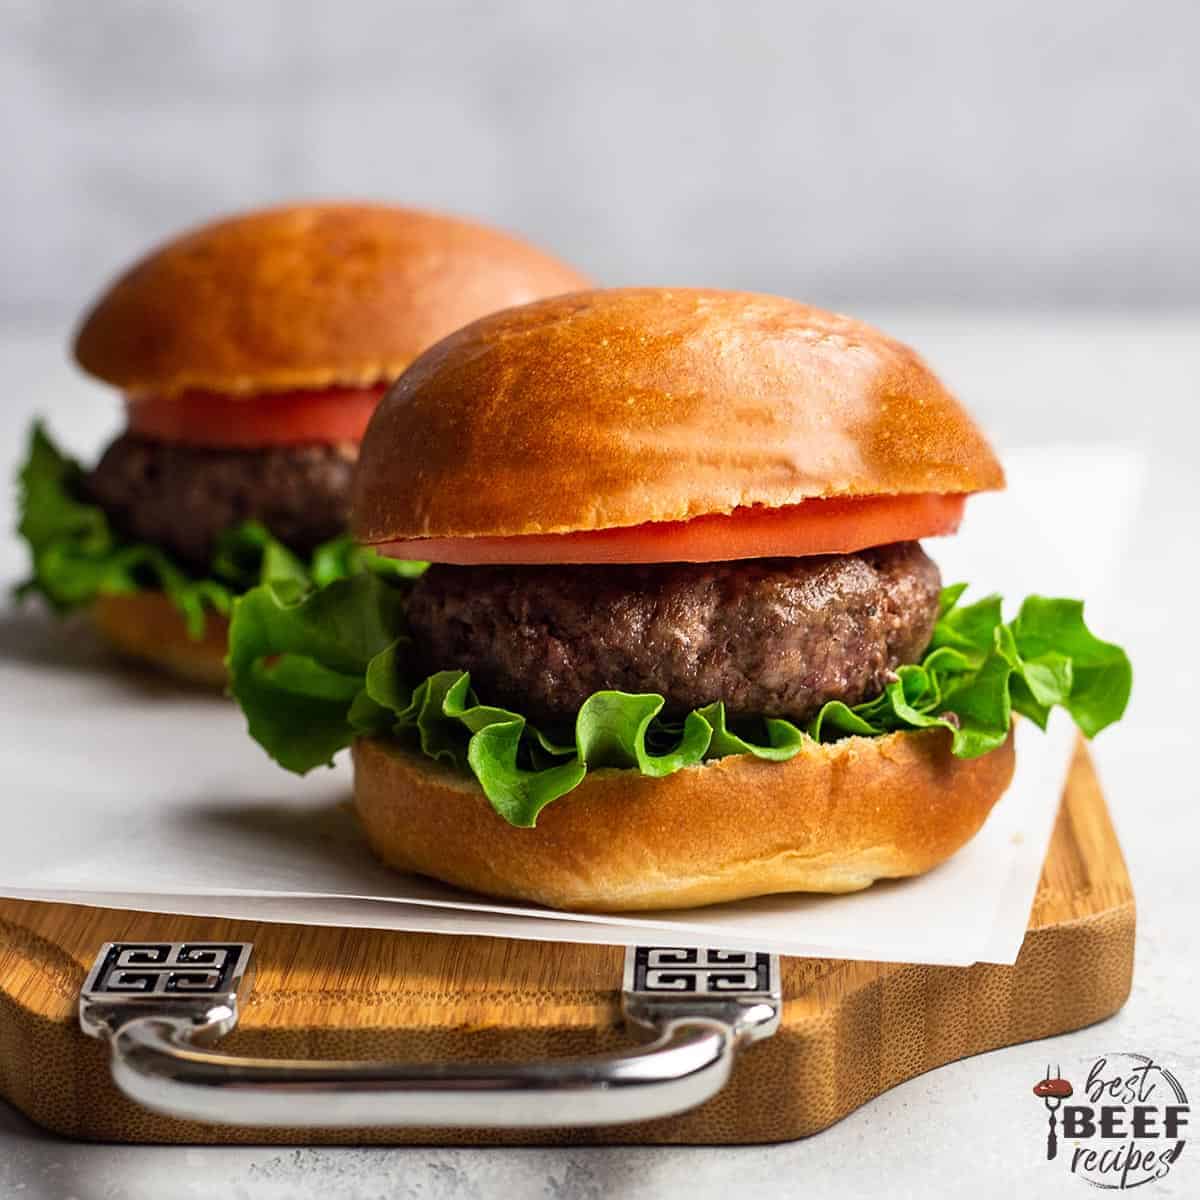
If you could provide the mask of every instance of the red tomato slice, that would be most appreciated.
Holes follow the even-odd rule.
[[[464,565],[503,564],[565,564],[694,562],[849,553],[874,546],[954,533],[961,521],[965,495],[919,494],[838,499],[815,499],[777,509],[746,507],[728,515],[714,514],[678,522],[664,522],[585,532],[504,537],[433,538],[387,542],[376,546],[380,552],[391,557]]]
[[[201,446],[243,448],[310,443],[360,442],[370,417],[386,389],[386,383],[366,388],[334,388],[239,396],[191,390],[172,397],[132,397],[127,399],[128,432],[166,441]]]

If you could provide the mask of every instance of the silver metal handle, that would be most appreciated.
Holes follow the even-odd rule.
[[[273,1060],[226,1055],[202,1048],[234,1027],[237,1020],[237,989],[251,956],[249,944],[123,944],[105,945],[81,993],[80,1018],[84,1031],[111,1044],[113,1082],[130,1098],[156,1112],[199,1121],[248,1126],[331,1127],[565,1127],[634,1122],[675,1114],[704,1102],[725,1086],[738,1047],[776,1031],[781,1007],[777,958],[768,954],[654,947],[629,948],[621,1003],[627,1021],[658,1036],[649,1044],[627,1052],[525,1064],[415,1063]]]

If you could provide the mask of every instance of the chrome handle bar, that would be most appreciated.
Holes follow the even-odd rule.
[[[637,1122],[679,1113],[707,1101],[726,1084],[739,1047],[776,1031],[781,1004],[778,958],[755,952],[632,946],[627,952],[621,1007],[628,1022],[656,1036],[648,1044],[620,1053],[528,1063],[416,1063],[280,1060],[228,1055],[205,1047],[237,1025],[237,992],[252,955],[249,943],[108,943],[102,949],[80,995],[80,1021],[84,1032],[110,1042],[113,1082],[129,1098],[157,1113],[204,1122],[263,1127],[565,1127]]]

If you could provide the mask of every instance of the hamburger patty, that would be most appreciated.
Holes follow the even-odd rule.
[[[86,481],[86,490],[125,535],[163,547],[188,566],[201,571],[208,567],[217,538],[229,528],[248,518],[261,521],[276,537],[300,554],[345,531],[349,510],[349,484],[358,449],[354,444],[281,446],[252,449],[204,449],[126,434],[112,443]]]
[[[940,572],[917,543],[902,543],[845,555],[695,564],[535,567],[462,567],[435,565],[415,584],[408,615],[425,670],[466,669],[484,702],[509,705],[540,721],[572,715],[591,692],[604,689],[663,694],[666,713],[676,715],[720,699],[731,716],[761,714],[806,721],[829,699],[854,704],[877,694],[897,665],[917,660],[929,642],[938,610]]]

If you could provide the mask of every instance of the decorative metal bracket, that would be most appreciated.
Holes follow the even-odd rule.
[[[642,1121],[681,1112],[706,1101],[725,1085],[739,1047],[776,1031],[782,1008],[778,958],[761,952],[633,946],[626,952],[622,1010],[628,1022],[656,1037],[644,1047],[617,1054],[519,1064],[342,1062],[257,1059],[225,1055],[202,1049],[236,1026],[238,994],[252,960],[250,943],[110,943],[103,946],[80,994],[80,1023],[84,1033],[110,1042],[114,1083],[130,1098],[155,1111],[180,1118],[247,1126],[328,1127],[566,1127]]]

